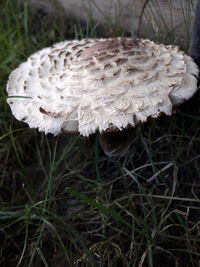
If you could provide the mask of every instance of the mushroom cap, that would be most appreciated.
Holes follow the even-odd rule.
[[[58,134],[62,132],[79,132],[85,137],[97,131],[120,130],[129,126],[135,127],[138,123],[146,121],[149,117],[156,118],[162,113],[169,115],[173,113],[173,108],[193,96],[197,89],[197,82],[198,68],[194,61],[176,46],[159,44],[149,40],[125,38],[112,38],[110,39],[89,39],[66,41],[55,44],[51,47],[45,48],[35,53],[11,73],[7,84],[8,102],[15,117],[19,120],[25,121],[30,126],[46,133]]]

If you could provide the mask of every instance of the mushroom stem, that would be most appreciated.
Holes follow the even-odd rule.
[[[132,127],[120,131],[112,132],[104,132],[99,134],[99,140],[102,148],[106,155],[111,157],[116,156],[122,156],[129,146],[135,139],[135,135],[136,129]]]
[[[194,60],[199,67],[200,67],[200,0],[198,0],[196,8],[195,16],[195,20],[194,22],[192,35],[190,49],[190,55]]]

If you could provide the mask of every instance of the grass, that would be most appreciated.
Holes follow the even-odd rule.
[[[200,265],[200,143],[199,108],[189,113],[188,104],[171,117],[162,117],[155,121],[150,121],[137,130],[136,139],[123,158],[108,159],[101,150],[96,135],[90,140],[77,136],[62,135],[55,137],[41,133],[14,119],[6,102],[6,83],[10,72],[33,52],[60,40],[96,36],[97,25],[90,19],[84,27],[71,21],[63,21],[58,17],[50,18],[48,14],[44,15],[31,10],[28,5],[14,7],[11,0],[7,0],[0,4],[0,115],[0,262],[0,266],[140,266],[156,267],[161,266],[189,266],[196,267]],[[101,36],[105,35],[106,30],[100,30]]]

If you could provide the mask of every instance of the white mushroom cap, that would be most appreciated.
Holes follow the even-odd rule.
[[[169,115],[173,113],[173,108],[193,96],[197,89],[197,83],[198,67],[191,58],[174,46],[167,46],[147,40],[126,38],[115,38],[113,39],[87,39],[61,42],[35,53],[11,73],[7,86],[8,102],[15,117],[28,123],[30,127],[37,128],[46,133],[75,132],[79,131],[82,135],[87,136],[98,130],[101,132],[113,129],[121,130],[129,125],[134,127],[140,122],[145,122],[149,117],[156,118],[162,113]]]

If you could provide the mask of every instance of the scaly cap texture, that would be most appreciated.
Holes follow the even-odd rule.
[[[149,40],[125,38],[115,38],[111,39],[87,39],[61,42],[37,52],[30,56],[27,61],[23,63],[11,73],[7,86],[8,102],[15,117],[19,120],[25,121],[30,126],[46,133],[58,134],[62,132],[79,132],[86,137],[97,130],[104,131],[121,130],[129,125],[134,127],[140,122],[145,122],[149,117],[156,118],[162,113],[172,115],[173,108],[191,97],[197,91],[197,82],[198,68],[191,58],[175,46],[158,44]]]

